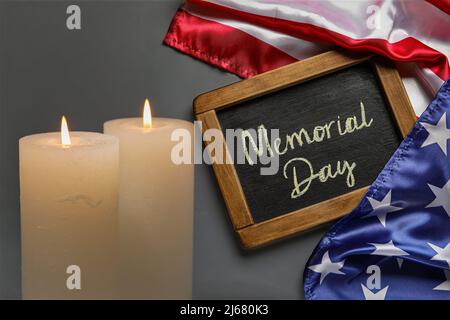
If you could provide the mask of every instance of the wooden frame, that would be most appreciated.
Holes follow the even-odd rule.
[[[214,128],[222,132],[216,111],[233,106],[247,100],[280,90],[369,60],[379,79],[387,101],[401,135],[405,137],[416,121],[416,117],[400,77],[394,66],[381,58],[370,55],[350,54],[339,51],[330,51],[320,55],[238,82],[198,96],[194,101],[194,112],[198,120],[202,122],[203,131]],[[355,207],[369,187],[361,188],[353,191],[301,209],[255,224],[250,211],[234,165],[227,162],[223,164],[213,164],[213,168],[226,204],[233,225],[244,248],[253,248],[333,220],[343,216]],[[225,138],[223,137],[225,154],[229,158]]]

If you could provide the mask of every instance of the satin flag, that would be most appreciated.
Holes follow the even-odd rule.
[[[388,57],[398,62],[398,67],[416,113],[420,115],[450,74],[448,59],[450,50],[450,0],[271,0],[186,0],[175,16],[164,40],[166,44],[194,57],[245,78],[303,59],[339,46],[350,50],[374,52]]]
[[[307,299],[361,299],[372,300],[395,299],[450,299],[450,164],[448,140],[450,139],[450,80],[443,86],[434,100],[421,116],[414,127],[391,158],[356,208],[332,227],[322,239],[310,258],[304,273],[304,290]]]

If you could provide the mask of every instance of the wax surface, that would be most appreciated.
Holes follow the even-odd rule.
[[[71,132],[72,146],[66,147],[61,146],[59,133],[38,134],[25,137],[19,140],[22,244],[22,291],[24,299],[36,299],[49,298],[66,299],[113,298],[117,297],[118,200],[119,144],[115,137],[95,133],[81,132]],[[66,285],[67,279],[70,275],[65,272],[70,264],[81,267],[81,290],[69,290]]]
[[[121,298],[154,299],[182,298],[187,299],[192,297],[193,218],[194,166],[190,164],[175,165],[171,160],[172,147],[178,143],[171,141],[171,134],[176,129],[186,129],[193,136],[193,123],[174,119],[154,118],[152,129],[144,129],[140,118],[112,120],[104,124],[105,133],[117,136],[120,141],[120,202],[121,280]]]

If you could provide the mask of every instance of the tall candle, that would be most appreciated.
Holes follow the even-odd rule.
[[[125,298],[148,299],[174,299],[183,298],[188,299],[192,297],[193,212],[193,188],[194,168],[192,164],[174,164],[171,160],[171,151],[176,142],[171,141],[171,133],[177,129],[184,129],[193,135],[193,124],[185,121],[163,118],[151,118],[149,105],[147,100],[143,118],[132,118],[115,120],[104,123],[104,132],[118,137],[120,141],[120,191],[119,210],[120,222],[121,296]]]
[[[118,184],[119,146],[117,138],[97,133],[85,132],[73,132],[69,135],[63,120],[62,133],[48,133],[32,135],[21,138],[19,142],[20,170],[20,190],[22,249],[22,293],[24,299],[41,299],[52,298],[63,299],[116,298],[118,290],[117,280],[118,216]]]

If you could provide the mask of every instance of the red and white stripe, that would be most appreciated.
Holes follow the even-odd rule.
[[[417,114],[421,113],[442,84],[450,75],[449,59],[450,55],[450,0],[308,0],[186,0],[182,8],[177,12],[164,42],[195,57],[243,77],[249,77],[311,56],[338,46],[357,51],[371,51],[388,57],[397,61],[404,83]]]

